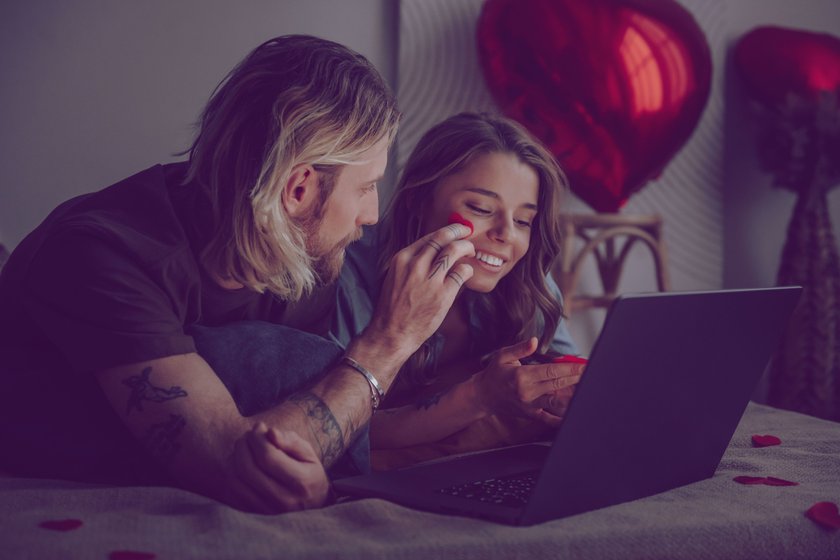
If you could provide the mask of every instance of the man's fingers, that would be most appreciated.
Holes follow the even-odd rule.
[[[259,466],[251,445],[247,438],[241,438],[236,442],[233,458],[233,463],[236,474],[238,497],[249,504],[249,508],[264,513],[273,513],[301,509],[300,505],[289,496],[277,491],[277,483],[264,472]],[[255,434],[254,429],[248,435]]]
[[[290,491],[295,493],[304,492],[305,488],[302,479],[305,475],[304,469],[301,462],[291,457],[282,449],[267,439],[267,435],[270,431],[253,430],[246,435],[246,439],[255,462],[262,473],[276,485],[278,484]]]
[[[446,279],[450,280],[456,287],[455,291],[457,296],[457,291],[473,276],[474,270],[471,265],[464,263],[458,263],[450,269],[446,275]]]
[[[294,432],[280,432],[273,428],[269,428],[264,435],[264,444],[273,450],[260,461],[260,467],[270,476],[275,479],[287,489],[293,490],[298,509],[323,505],[328,495],[329,481],[322,464],[309,442]]]
[[[299,461],[311,463],[318,463],[319,459],[316,453],[310,444],[295,432],[280,432],[274,428],[269,428],[266,436],[269,442],[279,449],[283,451],[293,458]]]
[[[446,226],[422,237],[408,247],[415,256],[422,257],[431,262],[438,253],[445,247],[454,241],[468,237],[472,233],[469,228],[461,224],[450,224]]]
[[[436,279],[442,282],[453,267],[457,265],[459,260],[466,257],[475,255],[475,250],[473,245],[470,241],[456,240],[447,245],[437,253],[432,261],[428,266],[428,272],[427,276],[430,281]],[[426,265],[423,258],[419,258],[416,264],[418,271],[422,272],[426,270]]]

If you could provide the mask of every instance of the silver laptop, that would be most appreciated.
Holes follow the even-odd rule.
[[[529,525],[641,498],[713,476],[756,385],[778,345],[802,290],[801,286],[776,288],[701,292],[674,292],[620,296],[612,305],[564,419],[551,444],[532,444],[482,452],[431,464],[337,480],[334,484],[340,495],[382,498],[418,509],[482,518],[515,525]]]

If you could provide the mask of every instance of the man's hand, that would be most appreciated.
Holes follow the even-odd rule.
[[[490,413],[504,412],[522,415],[542,421],[551,426],[557,426],[561,421],[573,393],[574,386],[581,378],[586,365],[579,363],[553,363],[522,365],[520,360],[532,354],[536,349],[538,339],[532,338],[526,341],[504,348],[494,354],[486,368],[474,376],[472,380],[477,386],[477,392],[481,401]]]
[[[465,239],[470,233],[470,228],[460,224],[451,224],[421,238],[392,257],[375,312],[366,332],[385,341],[404,360],[435,332],[442,322],[464,283],[472,277],[474,271],[470,265],[457,262],[462,258],[475,255],[474,245]]]
[[[230,461],[230,487],[228,503],[240,509],[261,513],[272,514],[323,506],[328,496],[330,484],[323,467],[311,445],[294,432],[280,432],[260,422],[237,440]]]

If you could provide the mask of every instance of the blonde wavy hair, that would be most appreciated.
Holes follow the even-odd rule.
[[[196,137],[189,151],[189,169],[185,182],[195,184],[200,191],[197,202],[206,221],[200,259],[206,271],[221,278],[237,281],[262,294],[266,289],[284,300],[296,300],[313,289],[319,280],[313,268],[313,258],[307,253],[305,231],[287,215],[280,196],[295,165],[310,164],[321,175],[319,199],[322,206],[328,198],[342,166],[360,163],[361,154],[385,137],[392,141],[400,119],[395,98],[376,69],[363,56],[335,42],[309,36],[291,35],[270,39],[251,52],[217,86],[200,118]]]
[[[460,171],[481,155],[496,153],[512,154],[535,171],[539,179],[538,210],[532,229],[529,249],[523,258],[499,283],[489,294],[474,294],[477,310],[485,320],[492,320],[496,335],[495,346],[511,344],[531,336],[538,336],[542,352],[546,350],[563,315],[562,303],[550,292],[546,282],[552,263],[561,250],[562,233],[559,223],[562,196],[569,190],[567,178],[550,152],[524,128],[514,121],[494,114],[465,112],[448,118],[430,129],[423,135],[407,160],[393,197],[383,217],[381,267],[385,271],[392,256],[421,237],[425,233],[424,225],[438,183],[444,178]],[[404,367],[409,383],[424,384],[434,381],[428,370],[430,347],[425,343],[408,361]]]

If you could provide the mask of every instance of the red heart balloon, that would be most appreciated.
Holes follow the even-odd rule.
[[[754,29],[742,37],[735,48],[734,59],[737,70],[743,79],[749,94],[758,101],[771,107],[783,105],[790,93],[813,99],[821,92],[840,92],[840,38],[825,34],[768,26]]]
[[[711,58],[705,36],[689,12],[672,0],[487,0],[478,21],[478,51],[487,85],[502,110],[528,128],[550,148],[569,176],[572,190],[598,212],[615,212],[652,178],[658,175],[694,130],[710,92]]]

